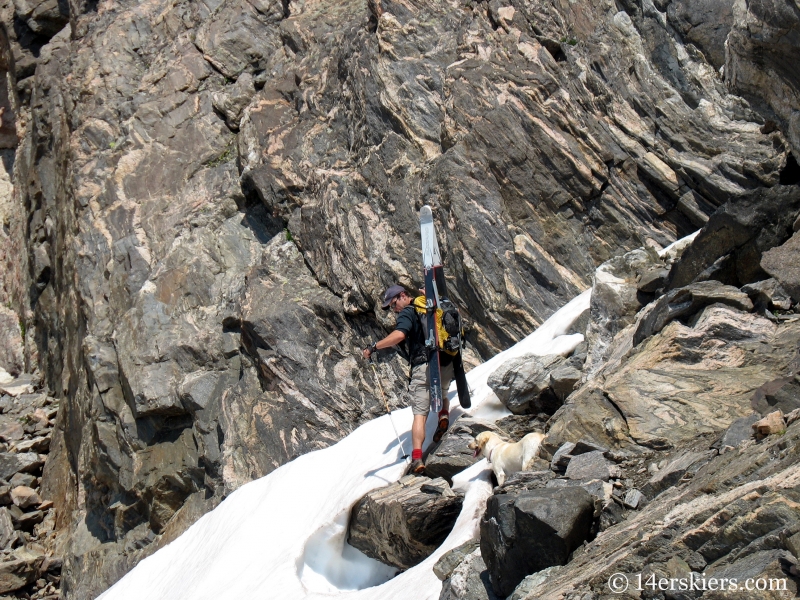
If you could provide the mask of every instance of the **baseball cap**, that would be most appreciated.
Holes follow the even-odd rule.
[[[385,310],[388,309],[390,304],[393,299],[401,293],[407,291],[402,286],[398,285],[394,285],[389,287],[384,294],[384,299],[381,307]]]

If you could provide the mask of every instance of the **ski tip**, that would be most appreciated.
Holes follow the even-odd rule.
[[[420,210],[420,223],[433,223],[432,211],[430,205],[424,205]]]

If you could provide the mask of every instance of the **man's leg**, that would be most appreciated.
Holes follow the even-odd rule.
[[[423,415],[413,414],[412,433],[412,446],[414,450],[421,450],[425,439],[425,430],[427,418],[427,415]]]
[[[442,439],[449,426],[449,408],[450,410],[448,395],[447,391],[453,378],[453,368],[452,363],[448,365],[441,367],[441,378],[443,401],[443,406],[437,417],[438,422],[436,431],[432,440],[437,443]]]
[[[443,408],[442,412],[446,412],[449,414],[450,403],[448,395],[448,390],[453,379],[454,375],[453,365],[451,364],[440,368],[443,399]]]
[[[412,376],[408,386],[409,400],[413,412],[412,433],[412,460],[411,471],[418,474],[424,472],[424,466],[422,462],[422,448],[425,438],[425,427],[430,406],[430,399],[428,391],[428,373],[427,364],[424,369],[421,364],[412,370]]]

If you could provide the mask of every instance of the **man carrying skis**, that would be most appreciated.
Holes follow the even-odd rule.
[[[408,471],[417,474],[424,474],[424,465],[422,461],[422,448],[425,438],[425,427],[430,405],[428,370],[428,352],[425,346],[425,333],[419,317],[412,303],[413,299],[402,286],[394,285],[386,289],[382,306],[384,310],[391,309],[397,314],[395,330],[385,337],[363,351],[363,356],[368,359],[376,351],[399,345],[399,353],[409,361],[410,369],[408,391],[408,401],[412,408],[413,417],[412,432],[412,462]],[[444,393],[442,410],[439,412],[437,429],[433,437],[434,442],[439,442],[449,426],[449,401],[446,394],[453,376],[452,358],[446,353],[441,352],[439,357],[441,370],[441,386]]]

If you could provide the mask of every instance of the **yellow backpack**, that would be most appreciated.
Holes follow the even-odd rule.
[[[462,330],[461,319],[457,308],[448,299],[441,299],[441,304],[436,310],[435,315],[439,349],[454,357],[460,352]],[[423,331],[427,334],[427,312],[426,297],[422,295],[415,298],[412,303],[423,327]]]

